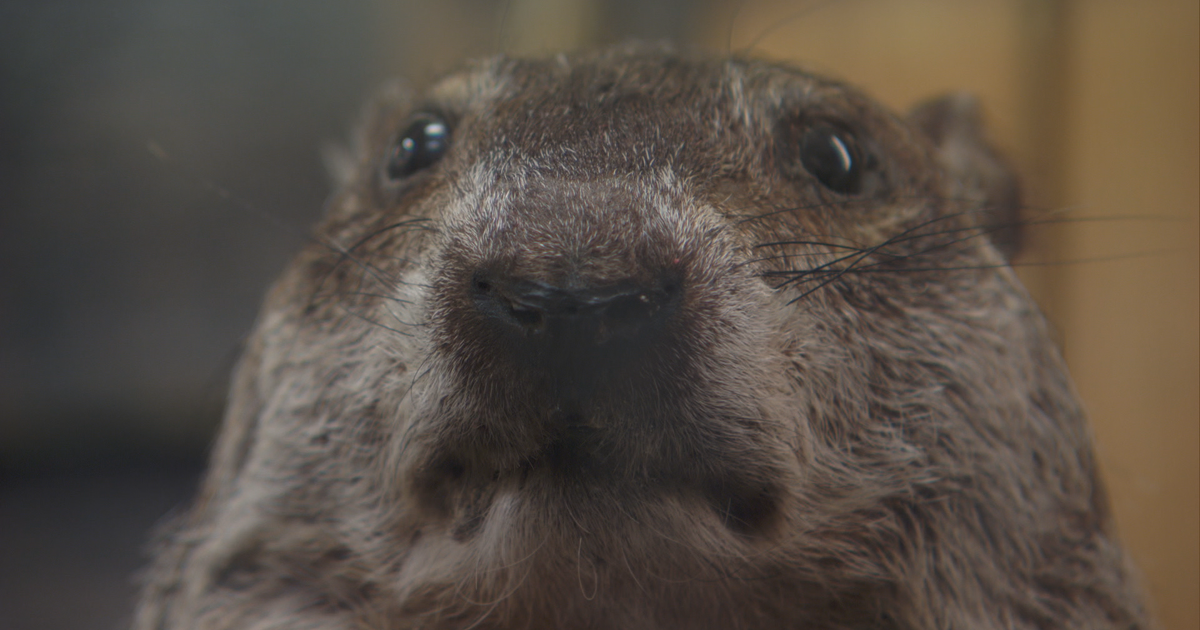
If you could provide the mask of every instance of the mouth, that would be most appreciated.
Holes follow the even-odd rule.
[[[515,511],[523,511],[522,524],[527,529],[580,534],[601,532],[630,527],[629,520],[667,504],[687,506],[692,518],[719,524],[721,530],[744,541],[771,540],[780,530],[787,496],[786,473],[774,466],[779,454],[760,449],[741,449],[739,458],[712,445],[687,442],[653,430],[653,426],[680,422],[678,418],[631,421],[648,428],[630,437],[579,412],[560,412],[551,416],[552,427],[538,448],[504,463],[468,450],[446,451],[421,468],[411,485],[420,504],[460,543],[472,540],[490,521],[510,519]],[[501,497],[507,498],[504,511],[496,507]]]

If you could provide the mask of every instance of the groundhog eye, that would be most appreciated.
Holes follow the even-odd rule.
[[[854,194],[860,192],[862,185],[862,163],[855,144],[849,134],[826,124],[818,124],[805,131],[800,143],[800,159],[803,167],[825,187],[835,192],[845,194]]]
[[[386,176],[393,180],[402,179],[437,162],[447,150],[449,139],[449,128],[445,121],[435,115],[423,114],[414,119],[391,147],[385,167]]]

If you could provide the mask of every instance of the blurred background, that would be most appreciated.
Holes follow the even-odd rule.
[[[0,0],[0,629],[119,629],[128,619],[142,547],[154,523],[187,501],[220,415],[227,375],[266,286],[300,244],[331,189],[320,159],[322,147],[346,138],[363,102],[385,78],[403,75],[421,84],[469,56],[498,52],[536,54],[640,37],[795,61],[813,70],[846,78],[899,110],[935,94],[964,89],[982,96],[993,137],[1014,159],[1028,183],[1031,220],[1066,219],[1034,226],[1018,268],[1054,324],[1091,418],[1119,527],[1139,565],[1164,630],[1200,628],[1200,336],[1200,4],[1193,0],[639,0],[508,0],[235,2],[231,0]]]

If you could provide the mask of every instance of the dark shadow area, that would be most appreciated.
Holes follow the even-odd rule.
[[[115,629],[127,626],[136,589],[135,575],[144,562],[144,551],[153,528],[169,513],[183,508],[193,492],[202,464],[200,457],[147,458],[141,454],[114,454],[77,466],[61,464],[43,468],[7,469],[0,472],[0,618],[1,630]]]

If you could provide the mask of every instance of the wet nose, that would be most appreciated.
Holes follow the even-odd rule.
[[[659,349],[669,346],[682,291],[679,283],[668,279],[646,282],[630,281],[592,285],[577,283],[553,284],[538,280],[479,273],[471,280],[474,305],[489,324],[486,336],[480,340],[487,353],[507,356],[517,368],[540,374],[564,409],[589,398],[607,383],[639,378],[653,371],[651,357]]]
[[[472,292],[476,308],[522,346],[533,358],[552,364],[576,357],[580,358],[607,349],[617,351],[621,345],[651,340],[671,317],[679,298],[679,284],[666,277],[648,282],[626,281],[593,285],[574,283],[559,286],[529,279],[477,272],[472,279]]]

